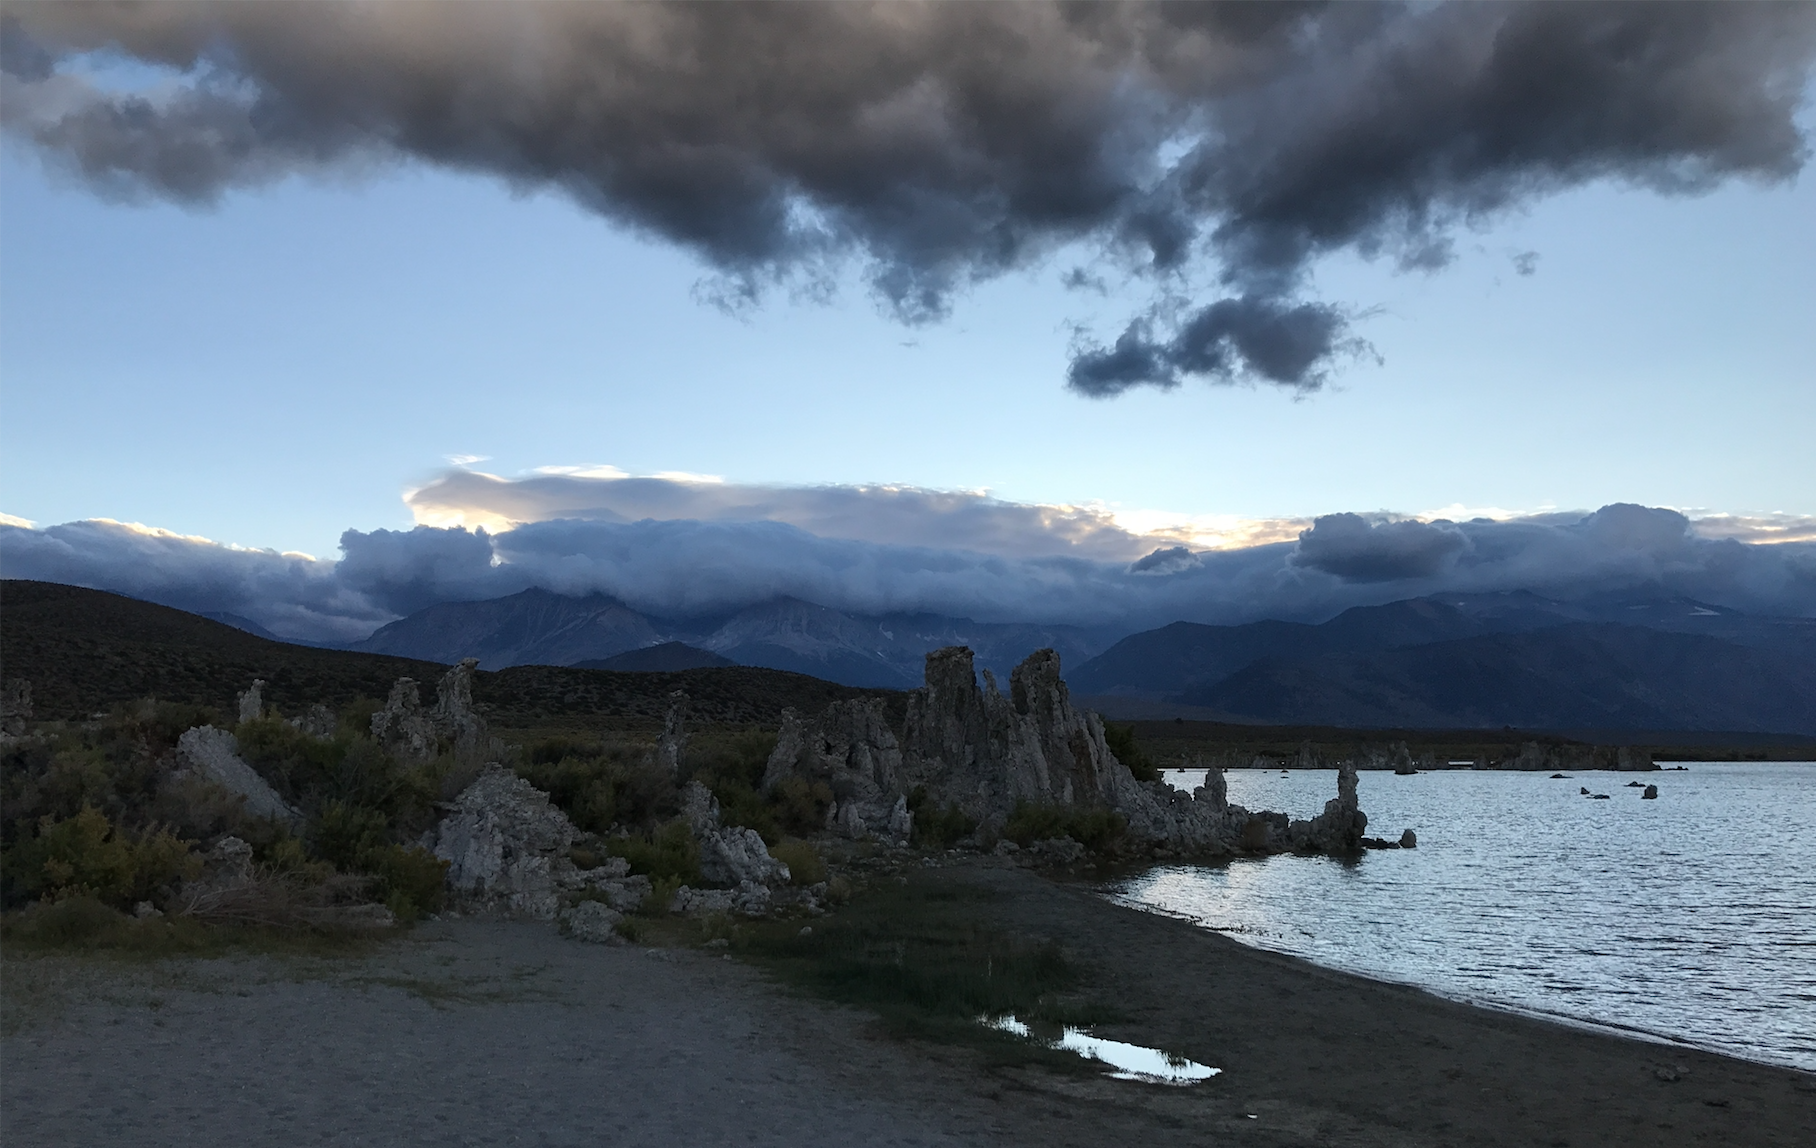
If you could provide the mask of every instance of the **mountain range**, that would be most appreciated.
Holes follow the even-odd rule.
[[[1178,623],[1130,636],[1067,675],[1074,690],[1113,712],[1121,700],[1165,703],[1229,721],[1424,728],[1655,729],[1816,732],[1816,620],[1758,618],[1683,598],[1620,599],[1563,602],[1519,593],[1440,596],[1351,609],[1320,625],[1267,621],[1237,627]]]
[[[762,603],[725,616],[670,620],[644,614],[609,596],[567,597],[537,588],[495,600],[439,603],[387,625],[348,649],[446,662],[477,656],[485,669],[534,664],[620,669],[641,668],[641,660],[622,657],[675,642],[735,664],[792,671],[863,688],[912,688],[922,683],[925,653],[947,645],[968,645],[976,652],[979,666],[1003,674],[1036,649],[1054,647],[1066,662],[1079,665],[1106,647],[1113,636],[1080,627],[978,622],[929,614],[854,615],[788,597]],[[693,666],[714,664],[676,650],[669,653]]]
[[[536,589],[489,601],[439,603],[390,624],[349,649],[445,663],[473,655],[488,669],[531,664],[664,673],[729,664],[793,671],[854,687],[902,689],[920,685],[925,653],[946,645],[967,645],[1000,678],[1035,648],[1057,648],[1073,692],[1111,717],[1191,716],[1246,723],[1415,728],[1654,729],[1816,733],[1816,620],[1756,617],[1685,598],[1636,595],[1559,602],[1530,592],[1442,595],[1351,609],[1321,624],[1266,621],[1228,627],[1180,622],[1123,637],[1082,627],[987,623],[927,614],[855,615],[787,597],[714,617],[671,619],[645,614],[608,595],[571,597]]]

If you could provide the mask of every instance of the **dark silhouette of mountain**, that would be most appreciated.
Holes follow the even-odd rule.
[[[528,664],[596,666],[624,654],[677,641],[739,664],[791,671],[859,687],[905,689],[920,685],[927,651],[950,645],[970,645],[980,666],[1003,675],[1035,649],[1053,647],[1070,663],[1082,663],[1106,645],[1105,637],[1079,627],[981,623],[929,614],[854,615],[788,597],[757,604],[727,616],[687,619],[649,617],[604,594],[572,599],[534,588],[499,600],[437,604],[383,627],[353,649],[447,662],[470,656],[479,658],[483,669]]]
[[[625,672],[671,672],[710,667],[732,666],[736,663],[719,655],[676,641],[672,641],[615,655],[609,658],[591,660],[576,663],[576,668],[598,669]]]
[[[1483,634],[1487,627],[1455,606],[1430,599],[1414,599],[1381,606],[1353,608],[1320,625],[1265,620],[1240,626],[1216,626],[1182,622],[1129,636],[1068,674],[1068,684],[1082,695],[1114,695],[1159,699],[1210,685],[1262,658],[1291,659],[1329,653],[1368,651]]]
[[[266,680],[265,700],[290,715],[318,701],[337,709],[361,698],[382,700],[400,675],[416,678],[430,698],[446,664],[267,640],[201,616],[103,591],[23,580],[6,580],[0,584],[0,662],[7,678],[29,679],[37,719],[82,719],[113,705],[148,698],[215,708],[217,721],[233,715],[236,695],[256,677]],[[526,665],[476,675],[474,698],[496,730],[518,730],[560,726],[611,728],[659,725],[676,688],[689,692],[693,721],[773,725],[785,706],[816,714],[833,702],[878,693],[772,669],[738,666],[641,673]],[[896,721],[904,703],[899,693],[885,696]]]
[[[503,598],[471,602],[449,602],[431,606],[378,629],[368,638],[347,648],[453,664],[466,657],[479,657],[482,668],[494,669],[523,664],[568,665],[585,660],[596,660],[659,643],[670,637],[647,617],[602,593],[575,599],[540,589],[531,589]]]
[[[1739,643],[1714,637],[1603,623],[1570,623],[1539,630],[1494,634],[1363,653],[1328,653],[1309,657],[1261,659],[1215,683],[1183,692],[1177,700],[1246,721],[1361,726],[1610,730],[1703,730],[1816,733],[1816,643],[1799,650]]]
[[[245,632],[270,641],[283,641],[278,636],[256,622],[237,614],[224,611],[203,611],[199,616],[230,626]]]

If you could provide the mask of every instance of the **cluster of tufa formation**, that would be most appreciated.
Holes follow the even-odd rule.
[[[1108,748],[1099,717],[1073,708],[1054,650],[1039,650],[1013,670],[1006,695],[988,670],[979,684],[970,649],[952,646],[927,654],[924,686],[911,694],[901,738],[888,729],[880,699],[837,702],[812,721],[786,711],[763,784],[770,791],[793,777],[827,784],[835,798],[827,826],[850,836],[905,840],[912,826],[906,795],[919,792],[935,807],[954,809],[976,824],[980,843],[996,838],[1020,806],[1109,811],[1122,816],[1134,841],[1190,853],[1214,855],[1244,850],[1352,853],[1361,850],[1366,817],[1357,806],[1354,764],[1341,768],[1338,794],[1316,818],[1296,822],[1279,813],[1253,813],[1228,803],[1222,770],[1209,768],[1205,785],[1189,796],[1158,782],[1139,782]]]
[[[504,767],[493,762],[458,797],[429,842],[436,857],[448,863],[447,883],[460,904],[468,910],[489,910],[541,920],[554,920],[561,911],[564,896],[580,899],[569,915],[588,905],[579,919],[586,929],[610,931],[622,914],[636,908],[652,892],[648,877],[628,875],[628,864],[618,857],[590,869],[580,869],[569,854],[581,833],[547,795]]]
[[[768,760],[762,783],[764,793],[773,793],[792,778],[825,785],[834,797],[827,814],[827,827],[855,840],[872,836],[905,843],[913,827],[903,786],[903,755],[900,744],[888,725],[881,698],[834,702],[819,718],[803,721],[792,708],[784,710],[776,747]]]
[[[499,756],[503,747],[490,739],[484,719],[475,710],[472,703],[472,679],[479,660],[469,657],[448,671],[438,683],[436,705],[431,709],[424,709],[416,680],[406,677],[396,680],[384,708],[372,716],[371,731],[373,738],[401,760],[420,761],[434,757],[445,745],[458,763],[470,765]]]

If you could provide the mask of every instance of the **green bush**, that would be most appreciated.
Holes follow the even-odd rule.
[[[308,839],[313,855],[344,871],[352,871],[361,855],[390,843],[390,826],[384,811],[334,800],[323,806],[309,827]]]
[[[815,849],[808,842],[797,839],[788,839],[769,847],[771,856],[787,865],[790,871],[792,883],[801,886],[810,886],[826,880],[826,866]]]
[[[1126,833],[1127,821],[1121,814],[1105,808],[1071,809],[1050,805],[1024,802],[1019,802],[1002,829],[1004,837],[1024,847],[1041,840],[1068,837],[1099,853],[1111,850]]]
[[[721,820],[724,825],[749,828],[756,831],[769,846],[781,841],[784,836],[774,807],[740,778],[715,777],[707,786],[720,803]]]
[[[792,775],[780,781],[771,799],[771,807],[776,822],[781,829],[797,835],[811,834],[825,830],[827,814],[833,804],[834,796],[829,785],[823,781],[810,782],[801,777]]]
[[[200,860],[190,850],[190,843],[161,828],[135,835],[127,832],[91,806],[84,806],[75,816],[60,820],[44,817],[35,835],[6,849],[7,882],[20,898],[39,897],[50,901],[83,896],[122,910],[151,897],[159,890],[200,871]]]
[[[607,853],[628,860],[632,874],[648,875],[655,882],[674,878],[677,884],[698,884],[701,880],[699,868],[699,849],[691,830],[684,820],[676,819],[648,833],[619,835],[606,840]]]
[[[401,921],[410,922],[428,914],[440,911],[445,901],[445,881],[449,864],[423,848],[390,844],[367,850],[358,859],[354,867],[375,877],[378,882],[374,892]]]
[[[924,786],[914,788],[908,796],[908,807],[913,816],[913,844],[927,848],[944,848],[974,833],[977,828],[977,821],[967,816],[953,803],[941,809],[930,798]]]
[[[627,747],[604,747],[563,738],[545,740],[536,744],[515,772],[549,796],[581,830],[604,836],[618,826],[648,828],[679,810],[679,803],[674,781]]]
[[[1116,758],[1127,767],[1138,781],[1157,781],[1160,777],[1159,767],[1145,756],[1136,741],[1133,725],[1118,725],[1105,721],[1103,725],[1106,744]]]

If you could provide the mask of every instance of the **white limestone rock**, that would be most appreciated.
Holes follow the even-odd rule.
[[[237,741],[231,732],[210,726],[190,728],[179,737],[177,751],[186,768],[244,798],[246,811],[254,816],[272,818],[293,826],[301,824],[301,814],[286,803],[268,783],[249,765],[237,756]]]
[[[559,907],[558,884],[564,884],[573,864],[566,855],[579,832],[547,795],[499,764],[491,763],[455,801],[453,811],[440,823],[433,852],[449,864],[448,883],[457,896],[480,905],[539,920],[553,920]]]
[[[241,724],[260,718],[263,713],[262,689],[266,682],[261,679],[254,679],[248,689],[237,695],[238,720]]]
[[[560,919],[565,932],[574,939],[591,943],[610,944],[622,944],[624,940],[616,933],[616,927],[623,919],[623,914],[598,901],[585,900],[562,912]]]

